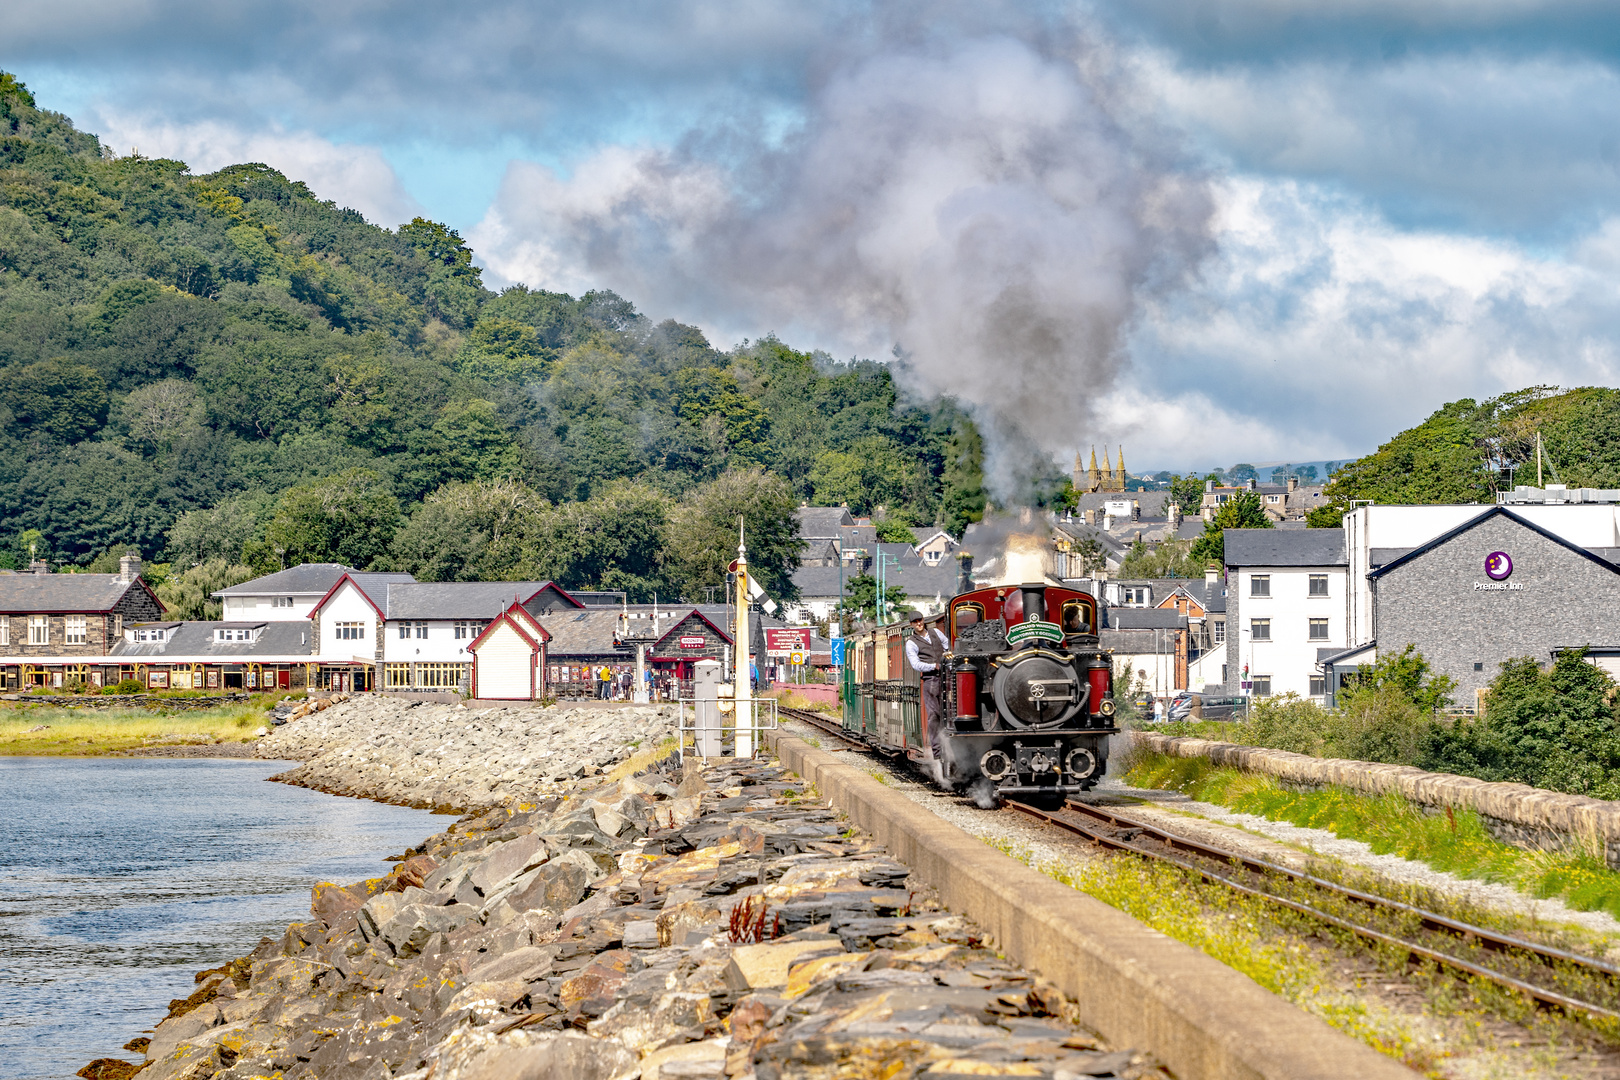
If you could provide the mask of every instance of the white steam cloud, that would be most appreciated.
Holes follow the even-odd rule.
[[[965,404],[986,435],[988,480],[1003,503],[1025,498],[1029,479],[1050,469],[1053,458],[1118,433],[1096,409],[1126,362],[1120,342],[1144,294],[1181,281],[1208,249],[1212,201],[1206,184],[1131,107],[1132,90],[1104,49],[1069,32],[939,35],[890,29],[866,48],[817,61],[802,120],[783,136],[764,123],[693,133],[678,147],[606,147],[564,176],[540,165],[514,163],[488,217],[470,237],[496,276],[552,287],[611,287],[653,309],[724,327],[768,327],[831,348],[881,357],[898,348],[901,383],[917,395],[950,394]]]

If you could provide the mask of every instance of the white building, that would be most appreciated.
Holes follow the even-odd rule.
[[[1345,532],[1332,529],[1229,529],[1225,531],[1225,558],[1228,580],[1226,603],[1226,687],[1231,694],[1248,692],[1258,697],[1290,692],[1324,701],[1328,690],[1317,660],[1343,650],[1349,642]]]
[[[311,609],[317,662],[341,683],[347,675],[350,689],[421,690],[468,689],[474,657],[469,647],[490,622],[515,602],[539,618],[559,609],[578,610],[585,606],[551,582],[492,582],[418,583],[406,575],[347,571]]]
[[[546,648],[551,636],[523,605],[514,601],[506,610],[497,615],[467,647],[474,657],[471,684],[472,697],[485,699],[530,700],[541,698],[546,692]]]
[[[214,592],[213,596],[223,603],[222,619],[226,621],[270,621],[283,622],[308,620],[315,606],[351,568],[340,564],[303,564]],[[410,574],[385,575],[393,580],[414,581]]]

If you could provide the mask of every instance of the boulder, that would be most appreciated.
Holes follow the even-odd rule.
[[[742,991],[784,987],[789,982],[789,967],[814,957],[843,954],[842,946],[836,936],[824,935],[805,940],[782,941],[734,948],[723,976],[727,985],[736,991]]]
[[[434,933],[451,933],[476,916],[476,910],[466,905],[439,906],[416,903],[403,906],[378,930],[377,938],[387,943],[396,956],[403,958],[417,955]]]
[[[550,970],[556,951],[555,947],[526,946],[492,959],[473,969],[468,975],[469,982],[485,982],[519,978],[527,982],[533,982],[545,976]]]
[[[482,896],[487,897],[498,891],[501,885],[546,862],[549,855],[544,839],[535,833],[492,846],[488,851],[487,857],[470,872],[469,880]]]
[[[190,1042],[222,1022],[221,1011],[215,1004],[207,1003],[181,1016],[170,1018],[159,1024],[145,1050],[147,1061],[157,1061],[171,1055],[180,1044]]]
[[[462,1072],[463,1080],[551,1080],[565,1077],[569,1080],[616,1080],[634,1076],[641,1067],[637,1055],[622,1045],[572,1032],[564,1032],[540,1037],[528,1046],[493,1049],[482,1055],[472,1067]]]

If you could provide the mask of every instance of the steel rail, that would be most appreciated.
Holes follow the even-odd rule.
[[[867,743],[848,734],[839,723],[821,714],[806,710],[778,706],[778,713],[806,724],[841,741],[851,748],[871,752],[875,749]]]
[[[1133,844],[1130,840],[1114,837],[1028,804],[1009,800],[1007,807],[1083,837],[1101,846],[1176,866],[1229,889],[1297,912],[1365,938],[1520,992],[1533,999],[1572,1013],[1582,1013],[1598,1018],[1620,1020],[1620,1012],[1559,993],[1414,942],[1345,919],[1312,906],[1259,889],[1179,857]],[[1524,951],[1545,960],[1549,958],[1614,975],[1615,969],[1599,961],[1497,934],[1395,901],[1352,890],[1260,860],[1255,860],[1170,834],[1145,822],[1099,813],[1098,817],[1114,816],[1121,826],[1161,835],[1176,841],[1167,845],[1265,872],[1285,874],[1373,904],[1426,916],[1425,923],[1447,930],[1447,924],[1473,931],[1459,936],[1489,935],[1504,947]]]
[[[1539,944],[1458,920],[1380,895],[1368,893],[1278,864],[1216,847],[1166,830],[1162,826],[1106,808],[1070,800],[1065,803],[1065,810],[1101,820],[1117,827],[1138,830],[1171,847],[1227,862],[1234,862],[1260,873],[1287,877],[1371,906],[1396,910],[1419,919],[1426,928],[1477,941],[1484,947],[1500,951],[1511,950],[1529,954],[1548,964],[1559,962],[1593,969],[1620,979],[1620,968],[1598,959]]]

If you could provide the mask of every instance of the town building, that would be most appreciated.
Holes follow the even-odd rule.
[[[1258,494],[1266,517],[1275,522],[1303,522],[1310,511],[1328,503],[1324,485],[1301,485],[1297,477],[1290,477],[1284,485],[1263,485],[1252,479],[1240,486],[1217,486],[1214,481],[1206,481],[1200,507],[1200,515],[1203,521],[1212,521],[1221,507],[1234,498],[1247,493]]]
[[[474,698],[502,700],[537,700],[547,695],[547,646],[551,635],[521,603],[515,601],[489,622],[466,649],[472,655],[471,694]]]
[[[1250,693],[1255,696],[1291,693],[1325,702],[1328,690],[1317,660],[1349,645],[1347,561],[1344,532],[1333,529],[1273,529],[1226,529],[1224,535],[1227,584],[1225,644],[1226,686],[1229,693]]]
[[[354,572],[353,568],[332,562],[300,565],[269,574],[211,593],[222,602],[222,619],[232,621],[247,620],[301,622],[308,620],[314,607],[332,588],[344,574]],[[398,575],[409,580],[411,575]]]
[[[306,689],[310,666],[312,636],[307,622],[263,621],[166,622],[158,621],[126,625],[122,638],[99,664],[66,666],[67,682],[106,687],[132,678],[148,690],[266,691]]]
[[[6,690],[96,682],[105,676],[104,665],[95,661],[109,655],[123,638],[126,626],[161,618],[165,608],[140,576],[141,562],[138,556],[122,556],[117,574],[52,574],[47,564],[38,561],[28,573],[0,574],[0,668]]]

